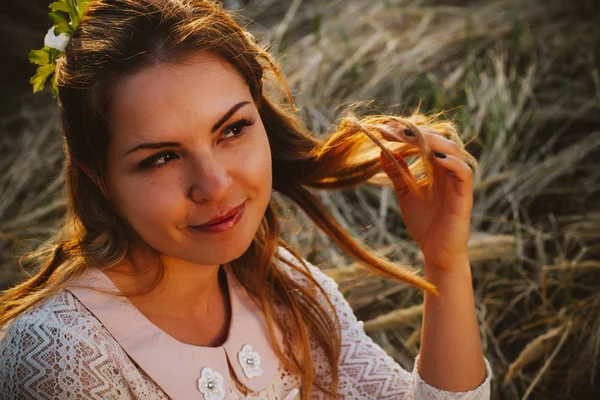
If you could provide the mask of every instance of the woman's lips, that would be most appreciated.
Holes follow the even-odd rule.
[[[192,226],[193,229],[199,231],[213,233],[223,232],[230,229],[239,222],[244,212],[246,201],[242,205],[233,210],[227,214],[223,218],[216,222],[202,225],[198,226]]]

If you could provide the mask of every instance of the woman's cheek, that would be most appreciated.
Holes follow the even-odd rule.
[[[244,140],[244,145],[236,146],[235,150],[230,153],[228,158],[240,175],[241,174],[255,180],[265,181],[271,177],[271,156],[269,144],[265,131],[251,132],[250,136],[241,140]]]
[[[121,198],[126,202],[130,213],[136,214],[140,217],[155,218],[160,218],[173,209],[182,180],[180,175],[173,169],[168,172],[169,167],[165,166],[162,171],[158,170],[151,173],[155,176],[149,177],[138,177],[131,180],[124,185]]]
[[[263,178],[265,180],[271,181],[271,177],[272,173],[271,168],[271,153],[270,146],[267,135],[263,128],[261,135],[257,135],[258,141],[256,148],[256,166]]]

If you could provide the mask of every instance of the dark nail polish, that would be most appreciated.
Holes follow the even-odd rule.
[[[413,130],[408,129],[404,129],[403,132],[406,136],[410,136],[413,137],[415,136],[414,132],[411,131]]]
[[[436,157],[444,159],[445,157],[446,159],[446,155],[443,153],[435,151],[434,154]]]

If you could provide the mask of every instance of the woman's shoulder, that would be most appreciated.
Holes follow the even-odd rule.
[[[124,350],[95,316],[68,290],[63,290],[28,310],[1,328],[0,333],[0,393],[10,393],[9,398],[23,398],[50,399],[71,397],[95,399],[106,398],[124,398],[120,394],[133,392],[140,394],[139,398],[165,398],[158,395],[154,396],[144,395],[150,393],[156,394],[161,392],[137,367],[129,358]]]
[[[107,354],[111,351],[110,347],[119,348],[112,337],[99,321],[76,297],[67,290],[63,290],[34,306],[0,328],[0,370],[12,363],[21,363],[24,359],[37,360],[41,363],[54,357],[58,362],[58,357],[66,355],[70,352],[85,353]]]
[[[17,336],[29,332],[36,332],[40,331],[58,333],[65,330],[72,331],[72,336],[79,336],[92,330],[102,328],[100,323],[77,299],[74,295],[67,290],[62,290],[32,307],[19,316],[2,327],[0,331],[0,340],[5,341],[7,336]]]
[[[303,258],[301,261],[287,249],[283,246],[279,246],[278,251],[278,255],[279,259],[283,259],[296,266],[298,269],[303,270],[310,274],[315,281],[329,294],[335,294],[338,290],[338,285],[336,281],[323,272],[320,268],[314,265]],[[286,263],[280,262],[279,264],[282,269],[297,280],[308,285],[310,281],[300,272]]]
[[[328,309],[328,302],[335,308],[338,317],[345,318],[353,316],[350,307],[343,294],[339,291],[339,287],[336,281],[325,273],[318,267],[303,258],[300,260],[281,245],[278,250],[278,259],[287,261],[295,266],[295,268],[284,262],[279,262],[279,267],[297,282],[309,289],[313,289],[313,294],[318,302]],[[305,274],[299,271],[303,271],[311,276],[314,282],[307,278]],[[322,291],[315,288],[314,281],[318,284]]]
[[[129,366],[126,355],[119,345],[94,315],[68,290],[63,290],[31,308],[0,328],[0,392],[14,394],[15,398],[58,398],[67,393],[83,393],[88,386],[111,387],[111,382],[118,378],[118,371]],[[78,379],[83,375],[95,378],[88,382]],[[52,387],[55,392],[47,393],[48,387]],[[98,398],[87,395],[83,398]]]

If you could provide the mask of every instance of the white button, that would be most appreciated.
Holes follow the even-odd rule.
[[[238,360],[243,370],[246,377],[250,379],[254,377],[260,376],[264,373],[260,366],[261,362],[261,358],[259,354],[255,351],[253,351],[251,344],[245,344],[242,349],[238,354]]]
[[[215,370],[208,367],[202,368],[201,376],[198,380],[198,387],[199,391],[203,394],[205,400],[221,400],[225,397],[225,393],[223,385],[223,378],[221,374]]]

